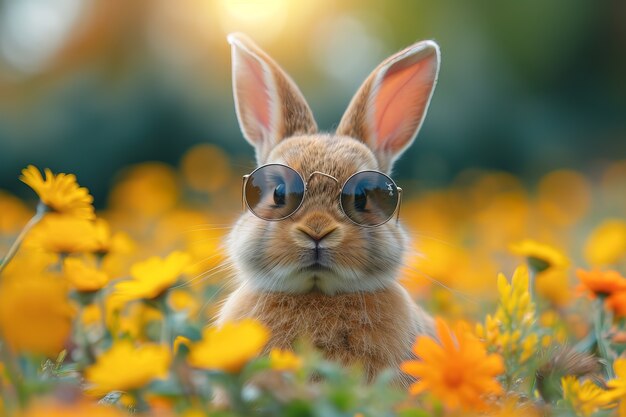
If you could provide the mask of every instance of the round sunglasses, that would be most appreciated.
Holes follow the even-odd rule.
[[[285,219],[291,216],[302,206],[309,182],[314,175],[320,175],[333,180],[339,185],[339,180],[330,175],[317,171],[310,174],[307,181],[296,171],[291,167],[281,164],[269,164],[256,168],[251,174],[243,176],[242,195],[243,204],[256,216],[266,221],[277,221]],[[340,189],[339,198],[341,211],[354,223],[364,227],[377,227],[387,222],[397,213],[398,219],[401,201],[402,191],[388,175],[371,169],[357,172],[348,178]]]

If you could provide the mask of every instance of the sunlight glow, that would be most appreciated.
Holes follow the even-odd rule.
[[[216,8],[220,18],[221,25],[226,32],[237,31],[243,31],[252,35],[258,40],[269,41],[278,37],[286,26],[291,6],[296,3],[286,0],[219,0],[216,4]]]

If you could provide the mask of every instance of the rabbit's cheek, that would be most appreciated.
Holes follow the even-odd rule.
[[[240,218],[233,228],[227,239],[227,246],[230,257],[237,264],[243,264],[254,263],[255,258],[259,256],[259,252],[264,246],[264,238],[267,234],[270,223],[258,219],[252,215],[246,214]]]

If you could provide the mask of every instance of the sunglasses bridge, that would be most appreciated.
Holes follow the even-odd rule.
[[[306,182],[305,183],[305,190],[308,185],[308,184],[311,180],[311,178],[315,175],[320,175],[330,179],[334,180],[337,185],[341,184],[340,183],[338,179],[333,176],[330,175],[319,171],[313,171],[309,176]]]

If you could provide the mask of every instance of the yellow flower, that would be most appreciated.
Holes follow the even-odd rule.
[[[87,416],[92,417],[123,417],[128,415],[120,411],[114,407],[99,404],[89,401],[83,401],[76,404],[69,404],[46,401],[41,401],[29,406],[26,410],[20,412],[14,417],[83,417]]]
[[[157,323],[161,326],[164,319],[163,313],[158,309],[142,303],[133,303],[124,312],[119,312],[118,299],[117,301],[114,296],[107,299],[106,307],[107,311],[107,323],[109,323],[113,333],[126,336],[134,340],[148,340],[149,338],[147,334],[152,324]]]
[[[20,180],[32,188],[38,195],[42,203],[51,210],[60,213],[68,214],[77,218],[90,220],[95,218],[94,209],[92,205],[93,199],[86,188],[79,186],[76,181],[76,177],[72,174],[66,174],[62,173],[55,175],[48,169],[45,169],[45,180],[42,176],[40,171],[32,165],[30,165],[23,170]]]
[[[158,297],[175,283],[189,263],[190,257],[185,253],[176,251],[172,253],[166,258],[152,257],[142,262],[135,263],[131,268],[131,273],[132,279],[118,283],[115,287],[115,294],[119,299],[127,301],[139,299],[153,299]]]
[[[65,276],[72,287],[80,292],[93,292],[101,289],[109,282],[109,276],[104,272],[91,265],[87,265],[84,260],[76,258],[67,258],[64,262],[64,268]]]
[[[589,416],[601,409],[609,408],[612,406],[613,398],[609,393],[598,386],[592,380],[586,380],[582,382],[573,376],[564,376],[561,381],[564,397],[572,406],[576,412],[585,417]]]
[[[583,218],[590,208],[592,201],[592,187],[588,180],[578,172],[570,170],[558,170],[547,174],[540,181],[538,185],[537,205],[542,218],[544,218],[555,225],[563,227],[567,226],[571,226]]]
[[[626,359],[620,358],[622,359],[616,359],[613,364],[614,371],[616,376],[615,379],[611,380],[606,383],[607,387],[611,389],[611,393],[615,398],[622,397],[626,396]]]
[[[177,354],[180,349],[181,346],[185,346],[189,348],[191,344],[191,340],[185,336],[179,335],[175,338],[173,345],[173,351],[175,355]]]
[[[95,304],[89,304],[81,309],[80,314],[80,320],[83,326],[88,327],[100,323],[102,319],[102,311],[99,305]]]
[[[457,326],[456,333],[452,333],[444,321],[438,318],[436,322],[437,336],[439,343],[427,336],[418,336],[413,351],[421,360],[407,361],[401,364],[401,371],[420,379],[410,387],[411,394],[416,394],[426,391],[432,394],[450,409],[477,410],[483,410],[487,408],[485,397],[491,395],[497,395],[503,392],[502,388],[495,378],[504,371],[502,358],[498,355],[487,353],[485,346],[462,325]]]
[[[95,364],[85,370],[85,379],[91,384],[90,391],[97,395],[104,394],[114,390],[127,391],[141,388],[153,380],[166,378],[171,360],[168,348],[161,346],[148,344],[136,348],[130,341],[125,340],[114,343],[110,350],[101,355]]]
[[[123,173],[121,181],[114,187],[110,194],[110,204],[112,208],[142,217],[152,217],[160,215],[171,209],[176,203],[179,197],[180,189],[175,171],[168,165],[156,162],[150,162],[132,166]]]
[[[566,270],[557,268],[550,268],[537,274],[535,284],[536,293],[556,306],[563,307],[571,300],[571,295],[570,286]]]
[[[600,266],[615,264],[626,257],[626,222],[619,219],[607,219],[600,224],[592,233],[589,237],[584,248],[584,257],[591,265]]]
[[[538,342],[538,336],[536,333],[532,333],[523,340],[522,345],[522,351],[520,359],[522,363],[526,361],[530,358],[535,354]]]
[[[11,261],[1,275],[7,279],[14,276],[18,279],[27,276],[35,276],[45,272],[49,271],[51,266],[55,264],[58,260],[57,256],[53,254],[37,251],[30,251],[26,248],[22,248]]]
[[[93,222],[86,220],[65,215],[48,214],[40,223],[35,226],[25,240],[24,246],[29,248],[41,250],[46,252],[66,255],[80,253],[86,253],[95,251],[97,247],[97,243],[95,237],[95,231]]]
[[[281,371],[295,371],[301,368],[302,364],[302,359],[296,355],[291,351],[287,350],[283,350],[274,348],[270,352],[269,356],[271,367],[276,370]]]
[[[480,322],[476,327],[476,335],[480,338],[485,340],[488,345],[497,346],[501,344],[498,341],[501,335],[500,328],[502,324],[497,318],[487,314],[484,327]]]
[[[50,275],[26,275],[5,277],[0,288],[0,332],[5,340],[15,351],[42,354],[54,358],[62,349],[70,333],[73,310],[69,304],[65,287],[58,277]]]
[[[130,237],[124,233],[112,233],[109,223],[105,219],[97,218],[94,223],[96,246],[95,250],[93,250],[99,254],[118,253],[128,254],[134,249],[134,244]]]
[[[206,144],[201,144],[195,146],[187,151],[181,160],[181,172],[186,183],[193,189],[197,191],[208,192],[215,192],[220,190],[227,184],[231,176],[231,171],[228,156],[222,149],[214,145]]]
[[[197,409],[187,409],[182,413],[181,417],[207,417],[207,415],[204,411]]]
[[[237,372],[251,359],[259,355],[269,339],[270,335],[269,330],[257,321],[250,319],[246,319],[239,322],[229,322],[220,327],[204,328],[202,341],[193,344],[190,350],[189,363],[194,367],[232,372]]]
[[[185,312],[187,316],[192,316],[197,313],[199,308],[199,304],[195,297],[186,290],[178,289],[170,292],[168,298],[168,303],[170,307],[173,311],[180,312]]]
[[[497,283],[499,295],[499,306],[494,316],[487,315],[484,325],[477,325],[477,335],[483,339],[490,348],[494,348],[508,358],[513,357],[521,364],[532,357],[532,349],[537,343],[537,335],[532,332],[532,328],[535,321],[535,310],[534,305],[531,301],[528,289],[529,281],[529,274],[526,266],[522,265],[515,270],[510,284],[503,274],[498,275]]]
[[[552,267],[559,268],[563,268],[569,266],[569,259],[560,251],[551,246],[528,239],[526,239],[510,245],[509,248],[512,253],[526,257],[532,268],[539,272]]]
[[[519,266],[514,273],[511,284],[509,284],[506,278],[503,274],[499,274],[497,280],[498,291],[500,296],[500,305],[503,311],[498,316],[504,325],[511,327],[514,322],[522,324],[528,324],[534,320],[534,305],[531,301],[528,289],[529,281],[528,269],[524,266]]]

